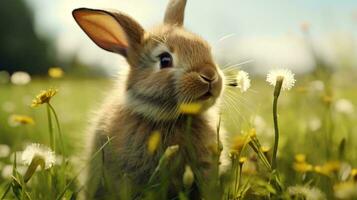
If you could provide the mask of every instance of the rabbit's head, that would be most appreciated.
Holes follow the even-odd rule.
[[[131,18],[126,15],[119,12],[112,12],[101,10],[97,10],[82,8],[74,10],[73,15],[78,24],[91,39],[100,47],[106,50],[120,54],[125,57],[130,66],[130,70],[127,78],[126,89],[126,105],[132,109],[133,111],[153,120],[169,120],[177,118],[180,114],[180,105],[194,102],[199,104],[203,107],[199,112],[203,112],[213,105],[222,92],[223,78],[222,73],[215,63],[212,57],[210,46],[205,40],[183,28],[185,4],[186,6],[186,0],[171,0],[166,11],[163,24],[148,30],[144,30],[141,25]]]

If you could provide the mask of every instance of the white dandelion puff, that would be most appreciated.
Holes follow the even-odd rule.
[[[30,165],[34,157],[35,157],[39,158],[43,160],[45,165],[45,169],[48,169],[52,167],[56,161],[55,154],[51,149],[44,145],[36,143],[33,143],[26,147],[22,154],[22,160],[25,165]]]
[[[238,73],[238,74],[236,78],[237,83],[237,87],[241,89],[240,90],[241,92],[245,92],[250,88],[251,84],[251,82],[249,78],[249,74],[247,72],[240,70]]]
[[[282,88],[283,92],[285,90],[289,90],[294,86],[296,81],[294,77],[294,75],[291,70],[287,69],[274,69],[276,70],[271,70],[267,75],[266,81],[271,85],[274,86],[276,85],[276,81],[279,79],[283,79]]]
[[[344,114],[353,114],[354,110],[354,106],[351,101],[350,101],[347,99],[340,99],[336,101],[334,106],[336,111]]]
[[[20,71],[13,73],[11,77],[11,82],[16,85],[24,85],[28,84],[31,80],[31,76],[26,72]]]
[[[4,144],[0,144],[0,158],[4,158],[9,156],[10,152],[10,147],[8,145]]]
[[[294,186],[288,187],[288,193],[293,196],[300,196],[307,200],[322,200],[326,199],[325,194],[321,192],[318,188],[305,186],[297,185],[298,186]]]

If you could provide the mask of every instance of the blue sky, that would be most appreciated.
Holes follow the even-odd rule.
[[[233,63],[253,59],[257,66],[262,64],[270,68],[280,64],[301,71],[311,68],[312,62],[303,43],[300,25],[305,22],[310,24],[312,34],[316,41],[317,46],[332,60],[335,54],[330,42],[338,37],[349,48],[355,47],[357,34],[357,0],[347,0],[219,0],[188,0],[185,23],[187,28],[203,36],[217,48],[218,55],[231,55],[226,59]],[[36,29],[41,36],[53,38],[61,56],[66,57],[77,53],[83,61],[100,66],[112,71],[124,64],[123,59],[105,52],[96,47],[81,31],[72,19],[71,10],[78,7],[107,8],[116,9],[127,13],[135,18],[145,27],[154,25],[162,20],[167,0],[53,0],[49,1],[43,0],[26,0],[35,13]],[[216,42],[222,37],[231,34],[235,35],[222,42]],[[350,38],[346,42],[344,38]]]

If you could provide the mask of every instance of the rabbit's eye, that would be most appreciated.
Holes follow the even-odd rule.
[[[167,52],[165,52],[159,55],[160,63],[160,67],[163,68],[172,67],[172,56]]]

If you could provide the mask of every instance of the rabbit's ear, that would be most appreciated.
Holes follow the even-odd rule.
[[[164,19],[164,23],[180,26],[182,26],[184,21],[184,13],[186,4],[186,0],[170,0],[170,1],[167,7]]]
[[[118,13],[114,13],[102,10],[98,10],[83,8],[78,8],[80,9],[75,9],[72,13],[76,21],[83,30],[89,37],[93,41],[100,47],[108,51],[118,53],[126,56],[128,48],[136,49],[141,43],[143,39],[144,30],[136,21],[129,17],[123,14]]]

